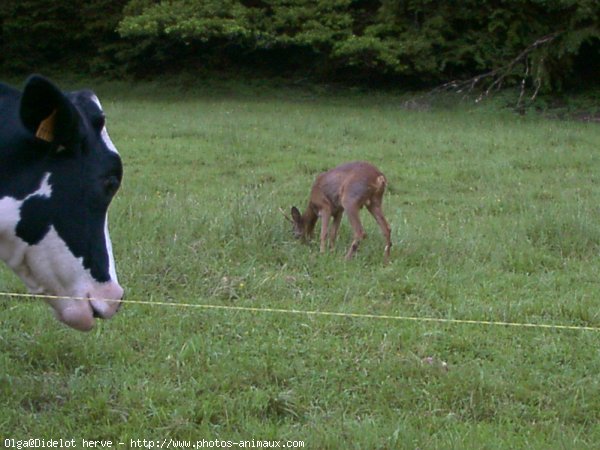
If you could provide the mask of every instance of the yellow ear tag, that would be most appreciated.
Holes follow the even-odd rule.
[[[35,136],[38,138],[51,143],[54,139],[54,132],[57,110],[55,109],[46,119],[42,120],[36,132]]]

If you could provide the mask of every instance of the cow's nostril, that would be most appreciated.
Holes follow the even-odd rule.
[[[93,305],[91,305],[91,308],[93,313],[93,317],[98,318],[102,318],[102,317],[99,312],[95,309]]]

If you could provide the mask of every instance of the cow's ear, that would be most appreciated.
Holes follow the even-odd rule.
[[[76,109],[69,99],[50,81],[40,75],[31,75],[26,82],[20,105],[20,117],[26,128],[39,139],[59,145],[67,146],[77,139],[78,129],[78,114]]]

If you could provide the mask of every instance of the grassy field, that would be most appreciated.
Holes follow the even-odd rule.
[[[131,444],[130,439],[304,441],[306,449],[567,449],[600,448],[600,331],[568,330],[189,308],[177,304],[204,304],[419,317],[600,327],[600,129],[597,125],[516,115],[496,107],[468,105],[407,110],[400,96],[219,84],[195,89],[149,84],[138,85],[100,84],[96,87],[108,116],[108,129],[125,162],[125,181],[109,212],[119,275],[131,301],[169,303],[173,306],[130,303],[113,320],[100,323],[89,335],[71,331],[54,320],[47,306],[38,300],[0,298],[0,447],[6,438],[78,439],[100,439]],[[335,253],[320,255],[316,241],[307,246],[296,242],[278,208],[304,207],[315,174],[344,161],[366,159],[380,167],[390,182],[383,202],[394,240],[391,263],[383,266],[383,240],[376,224],[365,211],[362,217],[368,236],[353,261],[342,260],[352,234],[344,218]],[[0,270],[0,290],[24,292],[22,285],[6,268]]]

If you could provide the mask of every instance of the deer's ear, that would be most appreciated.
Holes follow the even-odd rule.
[[[291,208],[291,212],[292,218],[295,222],[299,223],[302,221],[302,217],[300,212],[295,206]]]

